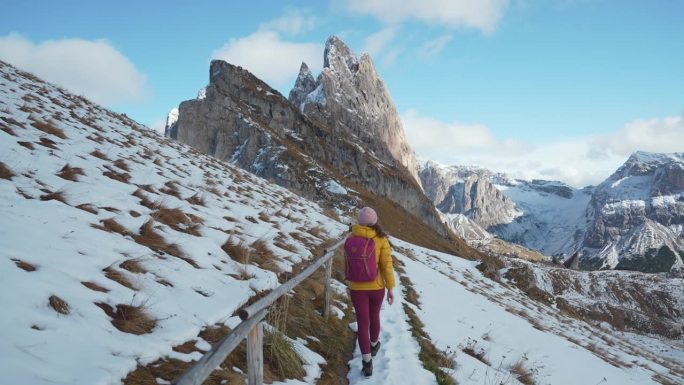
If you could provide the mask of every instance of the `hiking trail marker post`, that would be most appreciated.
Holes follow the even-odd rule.
[[[343,238],[324,251],[323,255],[290,280],[284,283],[259,300],[238,312],[242,322],[218,343],[190,368],[175,380],[172,384],[177,385],[201,385],[207,378],[246,337],[247,341],[247,371],[248,385],[263,385],[263,321],[270,306],[277,300],[310,276],[325,263],[325,280],[324,300],[322,315],[327,319],[330,311],[332,268],[332,258],[336,250],[345,243]]]

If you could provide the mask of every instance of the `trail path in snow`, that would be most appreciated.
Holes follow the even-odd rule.
[[[357,343],[354,351],[353,358],[349,363],[350,369],[348,376],[350,385],[358,384],[369,385],[398,384],[427,385],[427,384],[436,384],[435,375],[423,368],[422,363],[418,358],[420,347],[411,334],[408,318],[403,309],[404,296],[400,281],[395,272],[395,279],[397,285],[394,289],[395,300],[393,305],[389,305],[385,297],[381,312],[381,333],[380,337],[381,347],[377,355],[373,359],[374,370],[372,376],[367,378],[361,373],[361,353]],[[355,322],[351,327],[356,330]]]

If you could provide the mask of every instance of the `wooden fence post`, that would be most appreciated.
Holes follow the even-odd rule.
[[[323,316],[326,321],[327,320],[330,312],[331,300],[331,281],[332,277],[333,257],[332,257],[326,262],[325,271],[325,286],[324,293]]]
[[[263,385],[263,322],[258,322],[250,331],[247,337],[247,358],[248,380],[248,385]]]

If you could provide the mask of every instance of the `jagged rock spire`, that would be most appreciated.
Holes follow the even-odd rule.
[[[290,100],[304,113],[328,124],[338,134],[351,139],[356,138],[363,144],[362,148],[370,152],[383,161],[390,164],[397,162],[408,172],[416,183],[420,185],[420,181],[417,175],[417,163],[413,152],[406,141],[402,124],[392,100],[377,72],[370,56],[365,54],[358,58],[347,45],[336,36],[330,36],[326,42],[324,54],[324,68],[313,86],[309,83],[304,87],[306,76],[301,70],[295,87],[290,94]],[[309,90],[307,95],[302,93],[305,88]]]
[[[309,68],[305,62],[302,62],[298,76],[293,89],[290,91],[288,99],[292,103],[299,108],[305,100],[308,94],[314,91],[317,86],[317,84]]]

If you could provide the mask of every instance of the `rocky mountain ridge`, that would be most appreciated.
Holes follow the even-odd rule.
[[[415,167],[408,169],[415,159],[404,139],[402,128],[391,100],[367,55],[357,59],[340,39],[331,36],[326,45],[324,69],[316,82],[304,64],[290,98],[294,102],[305,100],[298,107],[246,70],[218,60],[211,63],[209,84],[201,97],[180,103],[177,121],[167,128],[166,134],[203,152],[234,164],[309,198],[341,210],[346,211],[375,196],[389,200],[429,225],[436,235],[445,239],[451,236],[431,202],[423,194],[415,174]]]
[[[400,118],[392,100],[369,55],[364,53],[358,58],[345,43],[335,36],[331,36],[326,43],[324,54],[324,68],[315,81],[306,63],[302,63],[301,69],[294,87],[289,94],[289,100],[303,113],[311,119],[329,127],[336,136],[347,137],[361,145],[361,150],[371,152],[381,160],[390,163],[399,162],[418,184],[417,165],[415,155],[407,143]]]
[[[661,154],[638,152],[630,157],[623,166],[599,186],[576,189],[561,182],[537,180],[529,181],[519,180],[481,168],[456,166],[446,167],[433,162],[424,163],[419,173],[427,194],[444,214],[463,214],[471,221],[449,222],[453,226],[465,226],[470,234],[483,234],[471,230],[477,226],[504,240],[520,244],[548,255],[573,260],[567,262],[584,269],[625,269],[651,272],[677,270],[681,268],[684,249],[682,212],[684,212],[684,164],[681,153]],[[478,195],[484,199],[470,200],[476,207],[450,204],[448,191],[465,191],[471,180],[487,180],[482,189],[488,192]],[[486,241],[490,235],[486,235],[477,241]],[[513,217],[510,213],[520,213]]]

